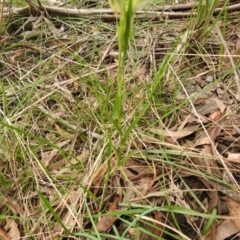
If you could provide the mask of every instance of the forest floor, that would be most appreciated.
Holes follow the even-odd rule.
[[[117,21],[109,6],[107,1],[86,0],[80,1],[16,1],[0,4],[0,172],[0,236],[4,239],[138,239],[196,239],[217,240],[236,239],[240,229],[240,111],[239,107],[240,95],[239,57],[240,49],[240,1],[217,1],[217,8],[211,16],[202,1],[169,1],[157,0],[148,4],[143,11],[137,11],[126,62],[125,82],[123,90],[123,116],[120,129],[113,118],[114,102],[117,90],[118,55]]]

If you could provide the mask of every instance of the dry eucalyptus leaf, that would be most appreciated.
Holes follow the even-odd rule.
[[[53,149],[53,150],[45,152],[44,151],[41,155],[41,159],[43,163],[45,166],[46,168],[49,164],[53,159],[55,157],[59,154],[59,150],[57,149]],[[60,148],[61,148],[70,142],[70,141],[68,138],[67,140],[60,142],[57,144],[56,145]]]
[[[240,153],[234,153],[228,152],[227,155],[228,153],[228,157],[227,157],[230,161],[233,160],[239,162],[240,162]]]
[[[138,176],[137,177],[139,178],[149,176],[153,176],[154,174],[153,168],[147,165],[148,166],[141,164],[143,163],[137,163],[139,162],[132,160],[130,160],[126,162],[125,167],[131,171],[131,169],[135,172],[134,177]],[[156,174],[160,174],[162,172],[159,170],[158,169]]]
[[[7,232],[3,230],[5,229],[0,228],[0,239],[7,240],[11,240],[7,233],[5,233]]]
[[[232,219],[231,220],[236,227],[237,227],[239,231],[240,229],[240,203],[231,198],[228,198],[228,200],[226,202],[229,212],[229,215],[234,218]]]
[[[18,228],[18,224],[14,221],[16,220],[10,219],[6,219],[6,223],[4,227],[4,230],[8,232],[8,237],[9,235],[10,239],[20,239],[20,232]]]
[[[183,129],[184,130],[177,131],[165,130],[157,128],[149,128],[150,132],[161,135],[162,136],[168,137],[172,137],[176,139],[179,139],[189,135],[196,131],[199,127],[199,124],[195,125],[189,126]]]
[[[224,112],[226,108],[225,104],[219,99],[217,98],[213,98],[213,99],[217,105],[221,112],[221,113],[225,113]]]
[[[52,48],[64,46],[72,43],[72,40],[68,39],[55,39],[48,41],[44,43],[44,46],[48,48]]]
[[[17,58],[15,57],[18,57],[24,54],[25,50],[23,49],[19,49],[14,52],[15,54],[12,56],[10,56],[10,62],[14,65],[16,65],[15,59]]]
[[[240,52],[240,38],[238,38],[236,42],[236,47],[235,45],[236,49],[238,55]]]
[[[238,232],[239,230],[232,222],[232,221],[228,219],[223,221],[217,226],[216,233],[213,239],[211,237],[210,231],[208,234],[209,234],[208,236],[203,239],[207,240],[224,240],[229,237]]]
[[[102,164],[100,168],[96,174],[92,183],[92,187],[94,188],[93,193],[96,194],[97,194],[98,191],[105,176],[106,171],[107,173],[108,166],[106,161],[104,164]]]
[[[96,225],[98,231],[101,232],[105,232],[110,229],[112,225],[113,225],[117,218],[115,216],[111,215],[109,216],[105,216],[99,220],[97,224]],[[114,212],[117,208],[117,202],[109,204],[110,206],[110,207],[108,212],[110,213]]]

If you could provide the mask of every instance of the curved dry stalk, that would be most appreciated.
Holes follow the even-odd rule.
[[[65,16],[86,18],[97,19],[101,18],[106,20],[109,19],[114,19],[119,16],[115,15],[113,10],[109,9],[77,9],[57,7],[43,6],[44,10],[50,14],[61,16],[61,15]],[[189,11],[182,11],[183,7],[182,5],[178,10],[182,12],[176,12],[177,8],[174,8],[175,11],[163,12],[164,10],[169,9],[169,5],[161,7],[163,11],[141,11],[143,10],[136,11],[136,16],[134,17],[138,19],[161,18],[171,19],[178,18],[183,18],[191,16],[197,13],[191,11],[191,7]],[[25,7],[23,8],[15,8],[11,10],[4,8],[3,11],[3,17],[18,15],[29,16],[29,7]],[[231,5],[224,7],[219,7],[215,9],[214,14],[218,13],[224,9],[230,11],[235,11],[240,10],[240,3],[236,3],[238,4]]]

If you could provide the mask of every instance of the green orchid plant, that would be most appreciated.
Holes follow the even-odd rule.
[[[113,120],[117,122],[120,130],[120,124],[122,120],[122,107],[124,91],[124,83],[125,65],[125,61],[127,57],[127,52],[129,44],[131,29],[132,29],[134,17],[137,10],[145,5],[149,0],[109,0],[109,3],[115,14],[120,16],[120,18],[117,29],[118,36],[119,54],[118,77],[118,86],[113,112]]]

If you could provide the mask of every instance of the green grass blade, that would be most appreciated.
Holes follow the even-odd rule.
[[[57,223],[60,223],[58,224],[62,226],[61,227],[68,233],[71,234],[69,230],[66,227],[52,207],[50,203],[41,192],[37,190],[38,195],[40,199],[41,199],[43,203],[52,214],[55,219],[56,219]]]

